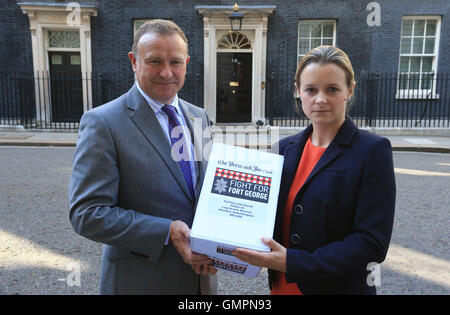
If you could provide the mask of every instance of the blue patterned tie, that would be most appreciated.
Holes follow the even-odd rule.
[[[188,157],[189,157],[187,144],[181,128],[181,125],[176,115],[176,110],[174,106],[170,105],[163,105],[162,110],[167,114],[169,123],[169,135],[172,147],[172,152],[176,157],[192,197],[195,199],[195,194],[193,184],[191,166]]]

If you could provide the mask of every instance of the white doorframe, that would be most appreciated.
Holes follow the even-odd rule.
[[[252,124],[259,120],[265,121],[266,50],[267,44],[267,25],[268,17],[276,7],[274,6],[243,6],[238,10],[244,14],[242,29],[246,34],[252,34],[252,63]],[[230,29],[230,23],[228,17],[232,10],[232,6],[197,6],[196,8],[203,17],[204,27],[204,108],[207,112],[211,120],[215,123],[217,119],[216,114],[216,94],[217,44],[220,39],[216,37],[221,31]]]
[[[92,71],[91,44],[91,34],[90,17],[97,15],[97,10],[94,6],[88,5],[83,5],[74,7],[70,7],[66,4],[36,4],[24,3],[18,2],[24,14],[27,14],[30,22],[30,26],[33,58],[33,68],[35,76],[39,72],[43,82],[48,82],[47,71],[49,69],[48,56],[48,37],[48,31],[69,30],[78,30],[80,35],[80,47],[75,50],[80,51],[82,79],[87,80],[87,84],[83,84],[83,112],[89,110],[92,106],[92,92],[90,76]],[[45,112],[50,112],[50,103],[48,90],[46,84],[39,84],[35,82],[36,107],[36,111],[40,117],[46,117]],[[38,107],[40,104],[46,105]]]

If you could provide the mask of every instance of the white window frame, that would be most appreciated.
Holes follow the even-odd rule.
[[[415,75],[419,74],[419,87],[422,87],[422,76],[425,75],[432,74],[437,75],[438,56],[440,39],[441,20],[441,16],[437,15],[432,16],[430,15],[425,16],[403,16],[401,23],[400,43],[398,65],[398,74],[396,99],[438,99],[439,95],[436,92],[436,85],[432,84],[431,88],[427,89],[400,89],[400,75],[405,75],[409,78],[410,75]],[[422,49],[423,53],[413,53],[412,46],[414,42],[414,38],[424,38],[431,37],[426,35],[426,30],[427,22],[425,25],[424,36],[415,36],[414,32],[415,20],[436,20],[436,32],[435,36],[434,51],[433,53],[425,53],[425,40],[423,40],[423,45]],[[402,57],[433,57],[431,72],[410,72],[411,60],[409,63],[408,72],[400,72],[401,60]],[[404,20],[413,20],[412,36],[402,36],[403,32]],[[402,39],[406,37],[411,38],[411,49],[410,53],[402,53]],[[423,59],[421,61],[421,70],[422,66]]]
[[[298,30],[297,41],[297,64],[305,54],[301,54],[300,51],[300,40],[303,39],[308,39],[309,41],[309,46],[307,50],[308,51],[316,47],[311,47],[312,39],[321,39],[320,44],[323,45],[323,38],[324,40],[323,31],[323,24],[322,24],[321,31],[321,37],[312,37],[311,31],[311,29],[308,37],[301,37],[300,34],[300,24],[303,23],[307,22],[312,23],[333,23],[332,45],[335,46],[336,44],[337,21],[337,20],[333,19],[301,19],[298,21],[297,32]],[[299,95],[295,89],[294,96],[295,98],[299,98]],[[326,37],[324,38],[328,38],[330,37]]]
[[[321,39],[321,45],[323,45],[323,38],[324,40],[323,31],[323,24],[322,26],[321,37],[315,37],[313,38],[311,33],[310,31],[309,37],[300,37],[300,24],[305,22],[316,23],[333,23],[332,45],[335,46],[336,42],[336,36],[337,20],[331,19],[302,19],[298,21],[297,52],[297,64],[305,54],[301,54],[299,50],[300,40],[303,39],[309,39],[309,47],[308,51],[316,47],[311,47],[311,43],[312,39]],[[325,37],[328,38],[330,37]]]

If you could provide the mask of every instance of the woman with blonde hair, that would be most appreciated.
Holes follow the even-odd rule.
[[[239,248],[234,251],[235,256],[252,264],[269,268],[269,281],[272,294],[377,294],[370,274],[373,263],[381,263],[385,259],[390,241],[394,215],[396,190],[391,145],[388,139],[357,128],[346,113],[355,88],[354,71],[346,53],[334,46],[319,46],[305,55],[299,63],[296,73],[296,89],[300,96],[302,110],[312,124],[296,135],[285,138],[275,145],[274,149],[285,158],[282,176],[274,235],[274,239],[266,238],[261,240],[271,248],[271,252],[259,252]]]

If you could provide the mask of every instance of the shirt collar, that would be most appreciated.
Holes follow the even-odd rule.
[[[137,81],[136,80],[136,85],[139,91],[144,98],[150,106],[155,113],[159,111],[162,111],[162,107],[166,104],[161,104],[161,103],[153,99],[144,92],[140,87]],[[174,106],[178,115],[180,112],[178,98],[177,94],[176,94],[173,101],[168,105],[170,105]]]

